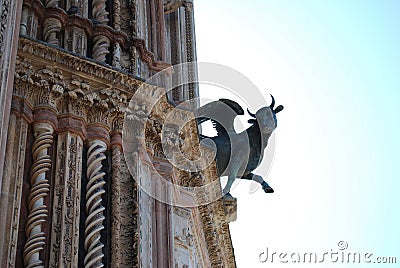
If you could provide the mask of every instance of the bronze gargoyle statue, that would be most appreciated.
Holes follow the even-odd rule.
[[[198,125],[210,120],[218,134],[214,137],[210,137],[200,134],[200,139],[207,144],[207,139],[211,139],[214,143],[216,147],[216,160],[218,176],[228,176],[228,181],[222,192],[230,197],[230,190],[233,183],[236,178],[253,180],[261,184],[263,190],[267,193],[273,193],[274,191],[263,178],[259,175],[252,173],[260,164],[263,158],[264,150],[267,146],[268,140],[275,129],[277,125],[277,121],[276,114],[283,110],[284,106],[280,105],[275,108],[275,100],[271,94],[272,100],[271,106],[262,107],[254,114],[247,110],[252,119],[248,120],[251,126],[239,134],[234,129],[234,120],[236,116],[245,114],[242,108],[238,103],[231,100],[223,99],[209,103],[197,109],[196,116]]]

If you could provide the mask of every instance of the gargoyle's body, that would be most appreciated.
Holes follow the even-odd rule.
[[[200,124],[210,119],[218,133],[215,137],[200,136],[202,140],[206,142],[206,139],[210,139],[216,144],[216,158],[218,173],[219,176],[228,176],[228,181],[223,194],[228,194],[232,184],[236,178],[253,180],[261,184],[264,191],[271,194],[274,190],[265,182],[261,176],[253,174],[252,171],[259,166],[262,160],[264,150],[268,143],[269,138],[276,127],[276,114],[282,110],[284,106],[278,106],[274,111],[274,98],[271,106],[264,107],[258,110],[256,114],[248,113],[254,118],[248,121],[253,125],[241,133],[236,133],[233,126],[234,119],[238,115],[243,115],[244,111],[237,103],[226,99],[221,99],[218,101],[212,102],[198,109],[197,113],[198,123]]]

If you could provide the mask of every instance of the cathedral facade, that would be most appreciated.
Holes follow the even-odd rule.
[[[198,159],[200,154],[199,131],[190,108],[197,107],[198,87],[195,83],[181,84],[166,94],[163,81],[157,84],[146,83],[148,79],[160,72],[174,72],[182,76],[177,79],[194,81],[197,75],[196,68],[179,69],[182,63],[196,62],[196,54],[193,4],[192,0],[91,0],[85,1],[63,0],[0,0],[0,108],[0,190],[0,267],[171,267],[178,268],[201,267],[236,267],[228,222],[235,219],[235,202],[214,197],[221,192],[215,163],[195,172],[180,168],[169,161],[163,150],[162,132],[167,120],[167,116],[178,104],[188,102],[188,108],[179,110],[174,116],[174,123],[184,122],[184,126],[167,143],[179,143],[179,148],[188,159]],[[127,114],[135,118],[147,113],[146,122],[142,127],[131,127],[128,137],[129,149],[124,142]],[[205,185],[213,185],[214,191],[193,191]],[[133,95],[138,105],[129,105]]]

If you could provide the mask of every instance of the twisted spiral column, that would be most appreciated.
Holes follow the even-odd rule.
[[[46,8],[51,7],[58,7],[59,3],[59,0],[46,0],[45,2],[45,6]]]
[[[39,254],[45,244],[45,235],[42,229],[42,225],[46,220],[48,213],[47,207],[44,203],[44,199],[48,194],[50,186],[46,177],[46,172],[51,168],[51,159],[48,153],[48,148],[53,144],[53,128],[48,123],[38,123],[34,125],[34,132],[35,138],[32,149],[33,162],[30,174],[30,181],[31,187],[28,198],[28,215],[26,225],[26,234],[27,238],[23,253],[25,266],[29,268],[38,267],[44,267],[39,255]]]
[[[62,26],[60,21],[57,19],[53,18],[49,18],[47,19],[46,19],[44,24],[43,31],[44,40],[49,43],[53,45],[60,46],[60,41],[57,36],[58,33],[60,33],[61,29]]]
[[[107,24],[109,20],[108,17],[109,13],[110,12],[106,11],[106,0],[93,0],[92,5],[93,8],[92,11],[93,18],[97,20],[98,22],[103,24]]]
[[[89,143],[87,166],[87,173],[88,181],[86,189],[86,213],[87,217],[85,223],[85,237],[84,246],[86,254],[84,261],[85,268],[103,267],[102,259],[104,255],[102,251],[104,245],[100,242],[101,236],[100,232],[104,228],[103,221],[105,218],[102,212],[106,209],[102,205],[102,196],[105,192],[103,187],[105,183],[103,179],[106,173],[102,171],[103,166],[102,161],[107,158],[104,153],[107,147],[103,141],[98,140],[94,140]]]
[[[93,48],[93,59],[97,61],[104,62],[106,61],[106,57],[109,52],[110,41],[107,36],[98,35],[93,38],[94,45]]]

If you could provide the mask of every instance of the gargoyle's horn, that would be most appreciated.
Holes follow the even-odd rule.
[[[248,108],[247,107],[247,111],[251,117],[252,116],[254,118],[256,118],[256,115],[250,112]]]
[[[284,106],[280,105],[274,110],[275,115],[276,114],[283,110],[284,108]]]
[[[272,94],[271,93],[272,102],[270,106],[271,109],[273,109],[275,105],[275,100]]]

